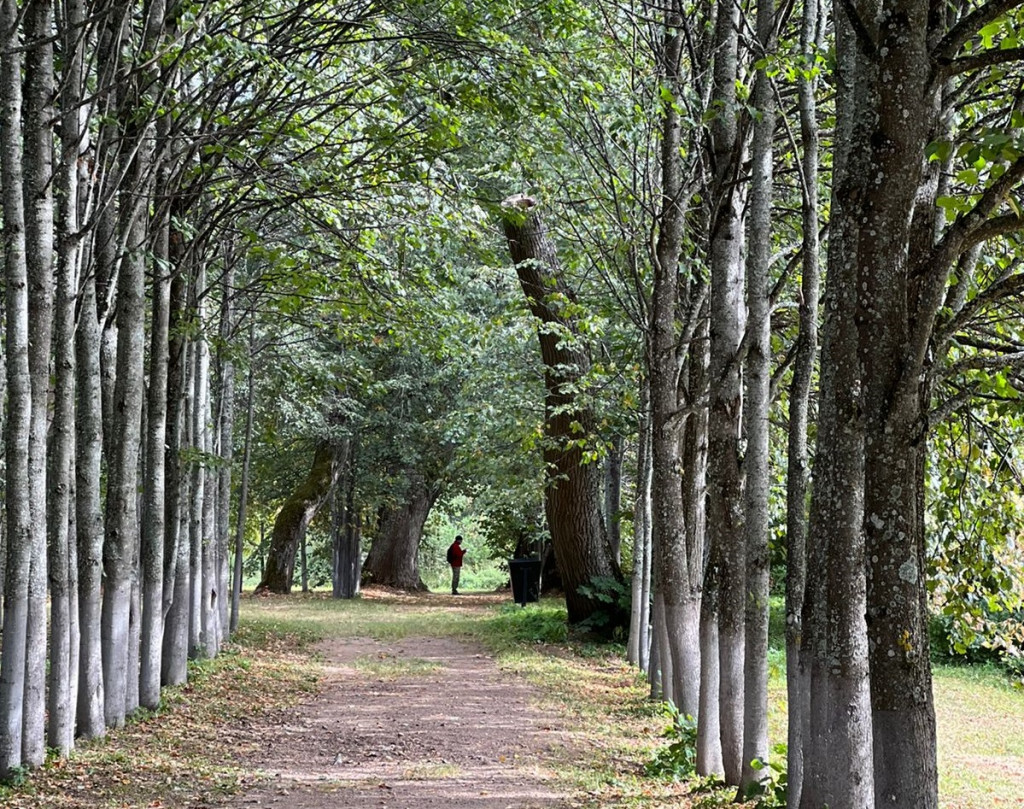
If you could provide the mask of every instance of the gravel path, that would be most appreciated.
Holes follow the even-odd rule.
[[[288,807],[292,809],[384,809],[543,809],[568,806],[568,798],[544,763],[559,755],[566,738],[557,718],[536,707],[535,692],[526,683],[498,670],[496,663],[479,648],[464,641],[441,638],[408,638],[392,642],[357,639],[333,640],[319,648],[325,659],[326,681],[319,695],[280,723],[252,729],[261,742],[259,753],[247,754],[241,763],[260,775],[249,789],[220,805],[228,807]]]

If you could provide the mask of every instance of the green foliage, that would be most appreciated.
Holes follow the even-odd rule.
[[[780,809],[787,806],[787,790],[788,778],[786,754],[788,747],[784,744],[778,744],[771,749],[775,756],[766,763],[756,758],[752,763],[752,768],[761,775],[760,780],[749,788],[745,796],[747,800],[754,800],[755,809]]]
[[[542,604],[525,608],[510,604],[503,607],[492,617],[485,621],[486,630],[495,644],[499,645],[513,646],[520,644],[555,644],[564,643],[567,639],[567,617],[564,608],[556,608]]]
[[[629,583],[610,577],[597,577],[579,586],[577,592],[603,605],[579,624],[579,628],[593,631],[598,634],[616,640],[621,640],[628,626],[632,600],[632,591]]]
[[[697,721],[691,715],[682,716],[674,705],[666,702],[663,706],[663,713],[670,720],[661,736],[670,742],[658,750],[654,757],[645,765],[645,770],[648,775],[677,781],[687,779],[696,773],[697,737]]]

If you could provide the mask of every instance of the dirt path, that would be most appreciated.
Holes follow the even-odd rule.
[[[567,797],[544,764],[558,754],[567,737],[557,718],[536,707],[536,694],[529,686],[499,671],[494,661],[471,643],[443,638],[412,638],[387,643],[364,639],[333,640],[321,647],[327,677],[319,696],[278,723],[252,728],[260,749],[244,755],[242,765],[269,779],[255,778],[252,786],[221,805],[231,807],[288,807],[292,809],[383,809],[538,809],[568,806]]]

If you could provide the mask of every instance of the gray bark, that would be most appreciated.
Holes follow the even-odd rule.
[[[727,1],[719,5],[715,32],[714,103],[719,109],[710,126],[711,163],[714,167],[710,242],[711,288],[710,308],[711,318],[709,371],[710,382],[707,520],[710,543],[716,546],[720,567],[719,628],[720,672],[719,713],[725,781],[732,786],[740,784],[742,768],[744,697],[744,663],[745,555],[743,515],[743,484],[740,443],[742,404],[742,386],[737,356],[744,328],[744,307],[740,178],[742,146],[738,125],[736,92],[739,7]]]
[[[631,581],[631,618],[627,649],[627,660],[644,671],[648,670],[650,646],[651,562],[651,487],[652,483],[651,434],[649,407],[649,388],[645,380],[642,391],[638,432],[637,466],[635,483],[633,565]]]
[[[666,104],[662,110],[660,167],[661,173],[661,194],[658,237],[654,252],[654,280],[651,308],[651,348],[650,371],[653,475],[652,486],[652,531],[656,571],[655,583],[664,608],[666,645],[661,649],[663,689],[682,715],[696,717],[698,713],[700,673],[699,626],[703,548],[689,544],[684,499],[683,431],[687,421],[679,417],[682,357],[690,350],[686,340],[680,344],[679,333],[693,333],[693,324],[676,321],[680,303],[679,266],[689,194],[684,182],[681,158],[682,124],[676,104]],[[682,11],[676,6],[666,13],[663,47],[659,57],[659,72],[664,88],[674,98],[681,94],[680,65],[683,46]],[[665,678],[670,668],[671,682]]]
[[[23,175],[21,143],[22,59],[17,23],[19,10],[15,0],[0,1],[0,175],[2,189],[6,323],[7,392],[6,471],[5,487],[7,554],[5,577],[2,652],[0,656],[0,778],[6,778],[22,764],[22,725],[24,716],[32,518],[29,494],[29,437],[31,426],[31,386],[29,368],[29,330],[28,283],[25,249]]]
[[[76,422],[75,497],[79,603],[80,655],[77,709],[77,734],[86,739],[100,737],[105,733],[101,618],[104,520],[101,505],[101,462],[103,446],[100,355],[101,333],[97,314],[96,281],[94,273],[86,273],[82,280],[78,325],[75,338],[76,360]]]
[[[199,333],[192,345],[192,360],[191,367],[193,391],[191,402],[191,446],[199,456],[192,464],[190,475],[190,500],[186,500],[189,517],[190,579],[189,657],[198,657],[203,651],[203,627],[205,608],[203,573],[204,569],[204,525],[205,501],[208,495],[206,488],[207,477],[203,459],[208,450],[209,424],[209,349],[202,331],[205,324],[198,309],[199,315]],[[200,268],[193,291],[193,299],[205,288],[205,270]]]
[[[763,765],[768,760],[768,658],[769,588],[769,417],[771,372],[770,319],[770,271],[772,259],[773,143],[775,124],[775,91],[765,69],[757,70],[751,102],[759,114],[754,118],[748,225],[748,251],[746,268],[747,350],[745,361],[743,412],[743,429],[746,440],[744,459],[744,523],[746,554],[746,592],[744,623],[745,640],[743,745],[741,793],[756,792],[767,773]],[[759,55],[770,58],[776,49],[774,0],[757,0],[756,31]],[[756,770],[752,764],[755,760],[761,763]]]
[[[810,73],[804,73],[799,82],[800,129],[803,152],[801,159],[803,202],[802,227],[802,271],[797,355],[789,397],[789,415],[787,481],[786,649],[788,710],[787,763],[788,776],[787,807],[799,808],[803,776],[803,746],[809,711],[809,679],[802,658],[802,611],[807,572],[806,553],[808,481],[809,475],[808,423],[809,400],[818,340],[817,332],[820,282],[819,253],[819,193],[818,189],[819,141],[815,96],[817,81]],[[804,2],[801,25],[801,53],[805,64],[812,64],[817,54],[822,29],[819,23],[820,3],[816,0]]]
[[[47,516],[51,606],[47,744],[65,756],[73,746],[75,719],[73,648],[80,640],[72,632],[73,615],[72,556],[69,540],[72,485],[71,471],[74,448],[75,306],[81,250],[81,235],[79,231],[79,155],[83,148],[85,135],[79,105],[83,77],[82,60],[83,49],[79,27],[85,18],[81,3],[71,3],[66,7],[62,43],[66,55],[60,98],[61,110],[61,154],[56,180],[59,204],[58,255],[55,315],[54,356],[55,381],[51,446],[49,455]]]
[[[188,539],[188,521],[182,519],[184,487],[188,486],[181,459],[186,414],[184,405],[188,390],[186,367],[187,343],[182,326],[186,308],[187,282],[180,266],[183,252],[182,235],[173,228],[170,235],[170,264],[176,273],[171,282],[169,325],[171,334],[168,352],[167,423],[167,446],[165,456],[165,563],[163,588],[165,613],[161,671],[161,680],[164,685],[182,684],[187,678],[188,638],[190,607],[188,584],[191,549]]]
[[[249,479],[255,405],[254,374],[255,357],[254,352],[254,321],[250,320],[249,333],[249,354],[246,399],[246,416],[242,465],[240,479],[239,495],[235,537],[231,607],[229,631],[232,635],[238,627],[243,574],[245,529],[247,517]]]
[[[32,508],[31,551],[23,750],[23,765],[40,766],[45,758],[45,696],[47,657],[47,437],[51,383],[50,356],[53,329],[54,279],[53,121],[54,74],[52,36],[53,11],[49,0],[26,4],[24,24],[26,38],[24,120],[25,231],[29,286],[29,359],[32,395],[32,419],[29,446],[29,493]],[[57,609],[66,630],[66,599]]]
[[[222,299],[220,319],[219,377],[220,383],[219,408],[217,424],[220,464],[217,477],[218,488],[216,522],[216,581],[218,592],[218,626],[221,634],[220,641],[227,640],[230,628],[229,619],[229,546],[230,518],[234,447],[235,401],[235,366],[231,357],[230,342],[233,337],[233,308],[235,261],[233,250],[227,249],[225,258],[226,266],[222,282]]]
[[[849,20],[837,16],[838,67],[845,80],[839,84],[831,234],[822,347],[817,448],[808,531],[808,578],[803,611],[803,650],[801,658],[811,685],[806,737],[803,741],[804,763],[800,809],[817,809],[826,804],[837,809],[857,809],[874,805],[874,788],[866,623],[866,584],[864,574],[863,498],[864,444],[857,320],[858,272],[856,246],[859,195],[846,193],[868,179],[852,137],[859,113],[854,102],[854,78],[858,73],[857,48]]]
[[[152,304],[147,401],[145,470],[142,527],[142,621],[139,684],[139,702],[144,708],[156,709],[160,701],[164,623],[164,597],[166,514],[165,507],[168,369],[170,292],[169,259],[170,222],[165,219],[156,223],[154,275],[152,287]]]

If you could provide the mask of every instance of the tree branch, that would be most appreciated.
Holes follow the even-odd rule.
[[[992,0],[961,19],[939,42],[932,54],[933,60],[943,66],[949,64],[967,41],[986,25],[1007,12],[1024,4],[1024,0]]]
[[[1024,48],[1019,48],[1005,49],[990,49],[974,54],[940,63],[941,67],[939,74],[944,80],[968,72],[1024,59]]]

